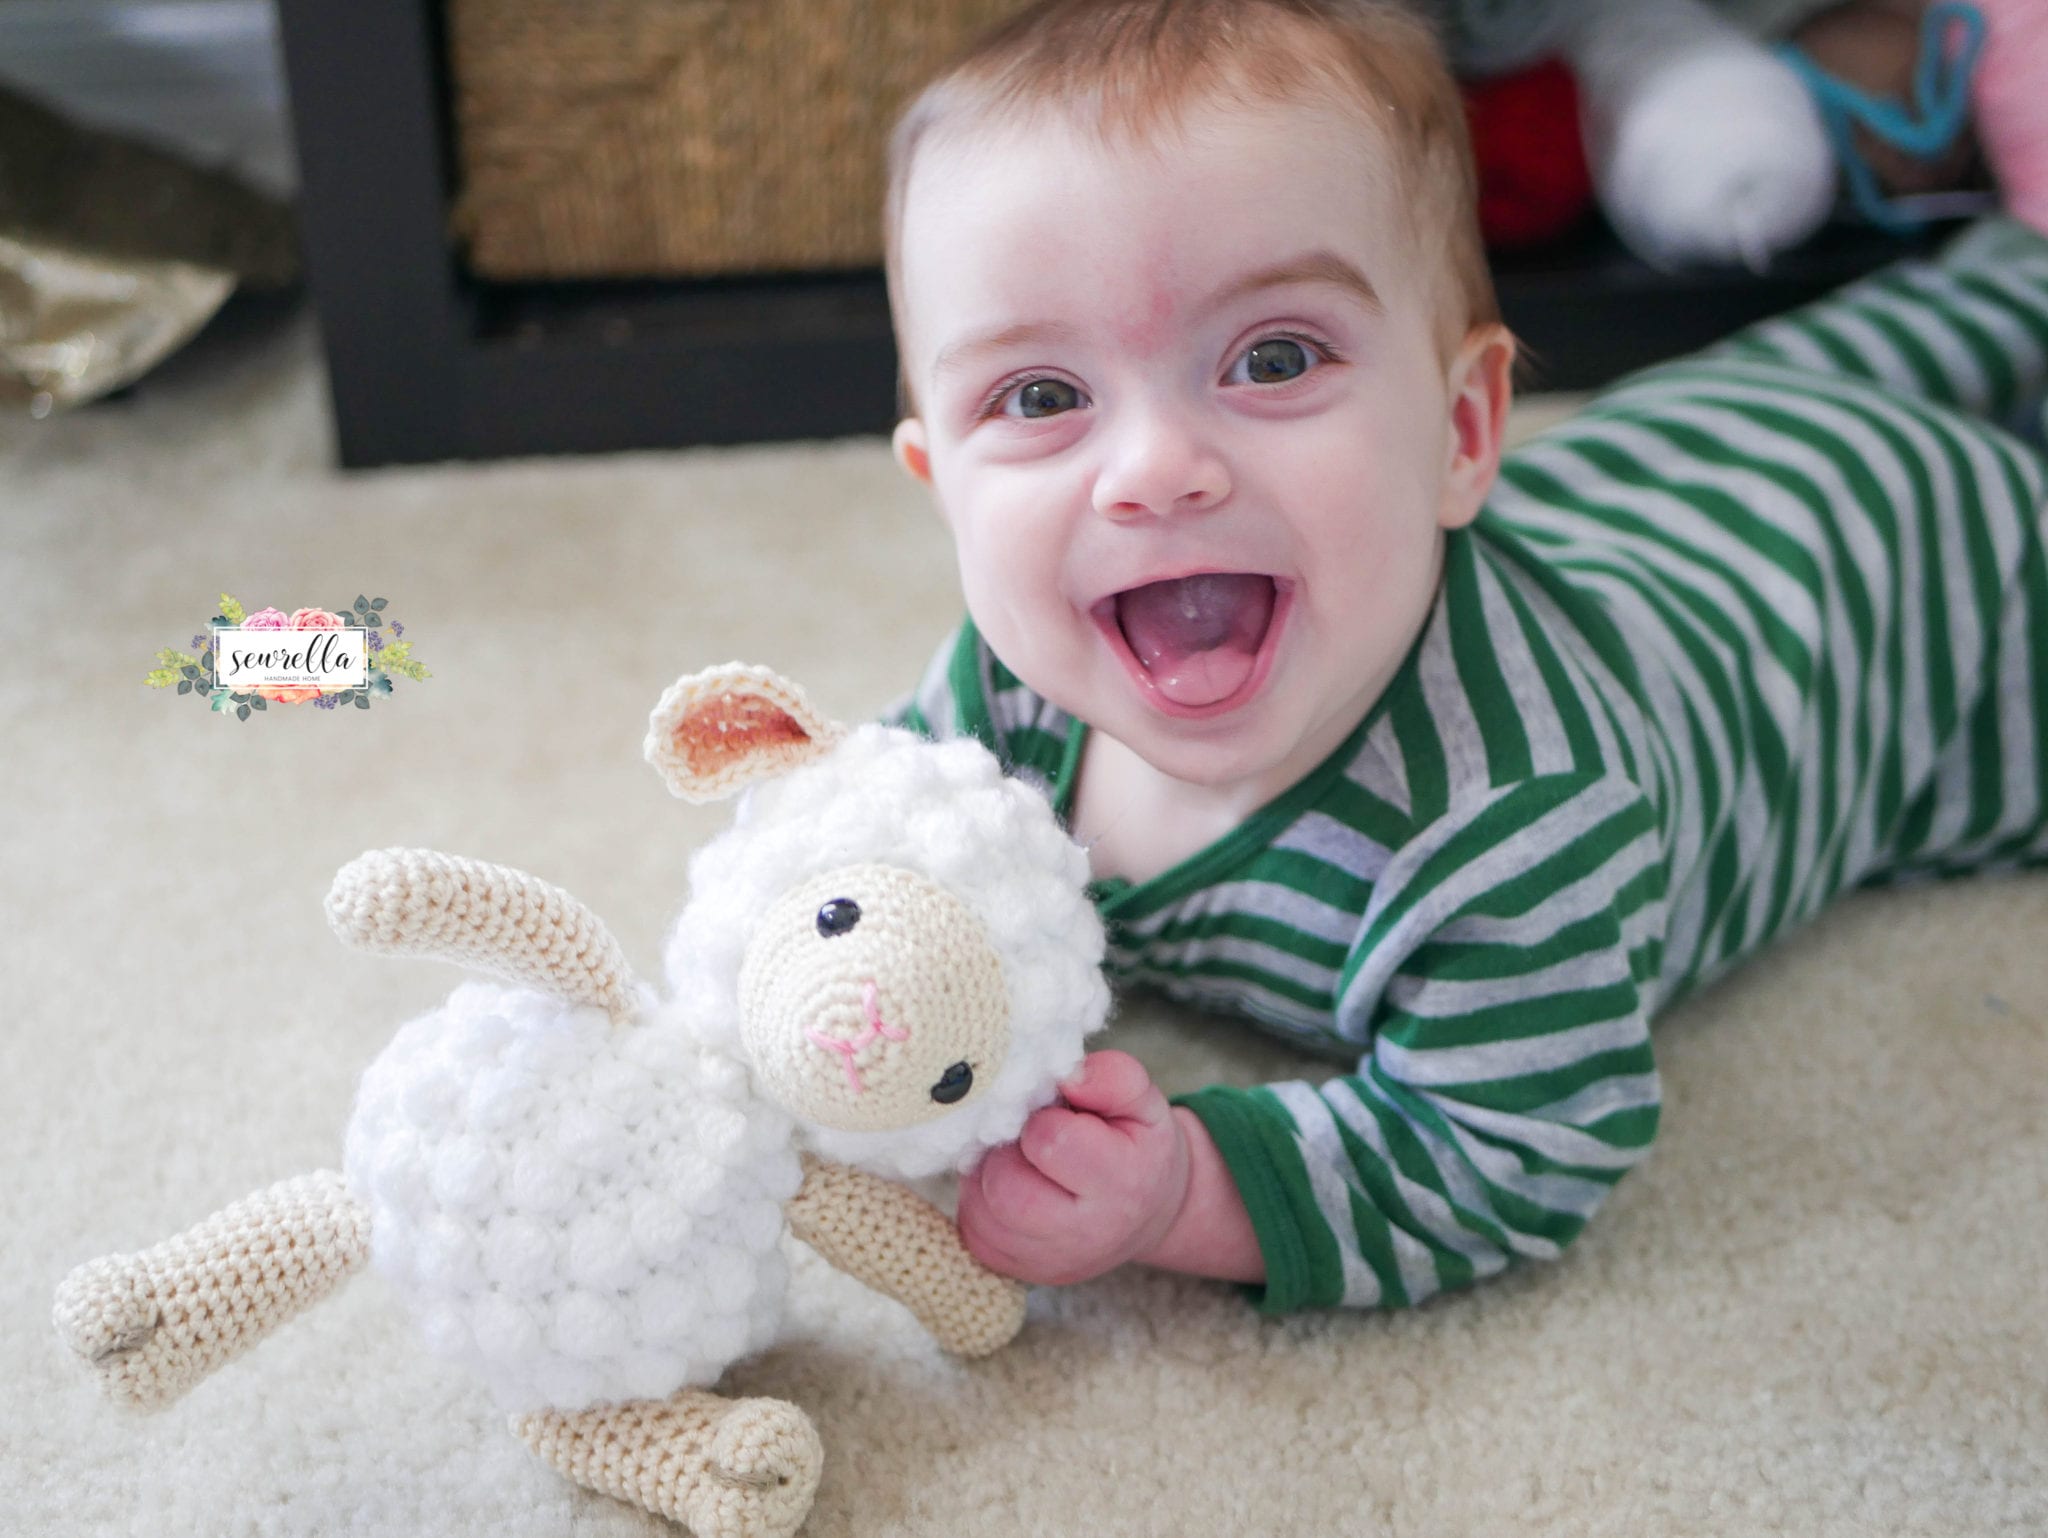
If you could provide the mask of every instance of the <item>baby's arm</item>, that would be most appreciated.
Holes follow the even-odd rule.
[[[1527,1260],[1556,1258],[1574,1241],[1620,1179],[1649,1153],[1659,1117],[1660,1091],[1649,1035],[1647,983],[1664,940],[1662,847],[1654,812],[1635,787],[1618,779],[1567,773],[1513,782],[1431,820],[1391,852],[1353,948],[1338,1009],[1344,1033],[1369,1044],[1355,1072],[1322,1082],[1207,1088],[1184,1099],[1209,1130],[1246,1199],[1266,1266],[1262,1310],[1414,1305]]]
[[[991,1268],[1045,1283],[1082,1280],[1130,1260],[1264,1284],[1259,1305],[1268,1312],[1327,1306],[1406,1306],[1501,1271],[1517,1260],[1558,1256],[1618,1180],[1649,1152],[1660,1098],[1637,963],[1662,941],[1654,814],[1630,785],[1558,774],[1503,788],[1476,806],[1420,829],[1390,860],[1354,951],[1342,1004],[1366,1015],[1340,1025],[1370,1046],[1356,1072],[1327,1082],[1202,1089],[1170,1107],[1132,1061],[1112,1052],[1090,1056],[1088,1078],[1065,1088],[1071,1109],[1038,1112],[1018,1145],[998,1150],[963,1187],[960,1224],[968,1246]],[[1103,1088],[1089,1084],[1102,1059],[1123,1059]]]

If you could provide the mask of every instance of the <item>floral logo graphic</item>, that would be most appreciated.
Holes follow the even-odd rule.
[[[386,614],[386,599],[358,595],[353,604],[338,611],[303,607],[289,614],[271,606],[249,614],[232,595],[224,593],[206,632],[192,635],[189,652],[166,648],[157,652],[158,667],[145,674],[144,683],[158,689],[175,686],[177,695],[191,694],[207,700],[212,711],[246,722],[252,711],[264,712],[270,704],[310,704],[329,711],[347,705],[367,710],[372,698],[391,695],[394,675],[421,682],[432,675],[414,657],[402,623]],[[307,653],[333,643],[319,641],[320,632],[336,632],[335,640],[348,638],[348,632],[361,632],[368,659],[362,683],[328,690],[308,683],[252,685],[243,689],[220,685],[220,630],[243,633],[277,631],[279,642],[303,643]]]

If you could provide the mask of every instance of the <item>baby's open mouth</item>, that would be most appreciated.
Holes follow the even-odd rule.
[[[1253,675],[1274,620],[1279,588],[1273,576],[1255,573],[1205,572],[1121,590],[1098,607],[1098,622],[1110,618],[1150,685],[1170,704],[1190,710],[1219,705],[1242,692]]]

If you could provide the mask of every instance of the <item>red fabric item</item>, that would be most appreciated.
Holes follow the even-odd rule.
[[[1563,62],[1551,59],[1511,74],[1462,84],[1478,173],[1480,226],[1488,247],[1503,248],[1536,244],[1564,234],[1585,216],[1593,204],[1592,182],[1581,135],[1579,94],[1575,78]]]

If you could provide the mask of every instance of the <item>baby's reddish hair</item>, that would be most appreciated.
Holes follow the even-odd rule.
[[[1283,105],[1312,100],[1353,108],[1378,129],[1393,157],[1396,205],[1414,211],[1411,235],[1420,260],[1440,264],[1438,336],[1445,358],[1473,327],[1499,322],[1499,311],[1477,221],[1476,177],[1462,100],[1430,25],[1395,0],[1041,0],[983,35],[908,104],[891,133],[884,218],[885,268],[900,354],[904,343],[900,235],[907,185],[920,146],[932,136],[1022,117],[1046,107],[1063,109],[1102,142],[1150,140],[1190,106],[1207,101]],[[902,374],[899,413],[915,413],[915,394]]]

